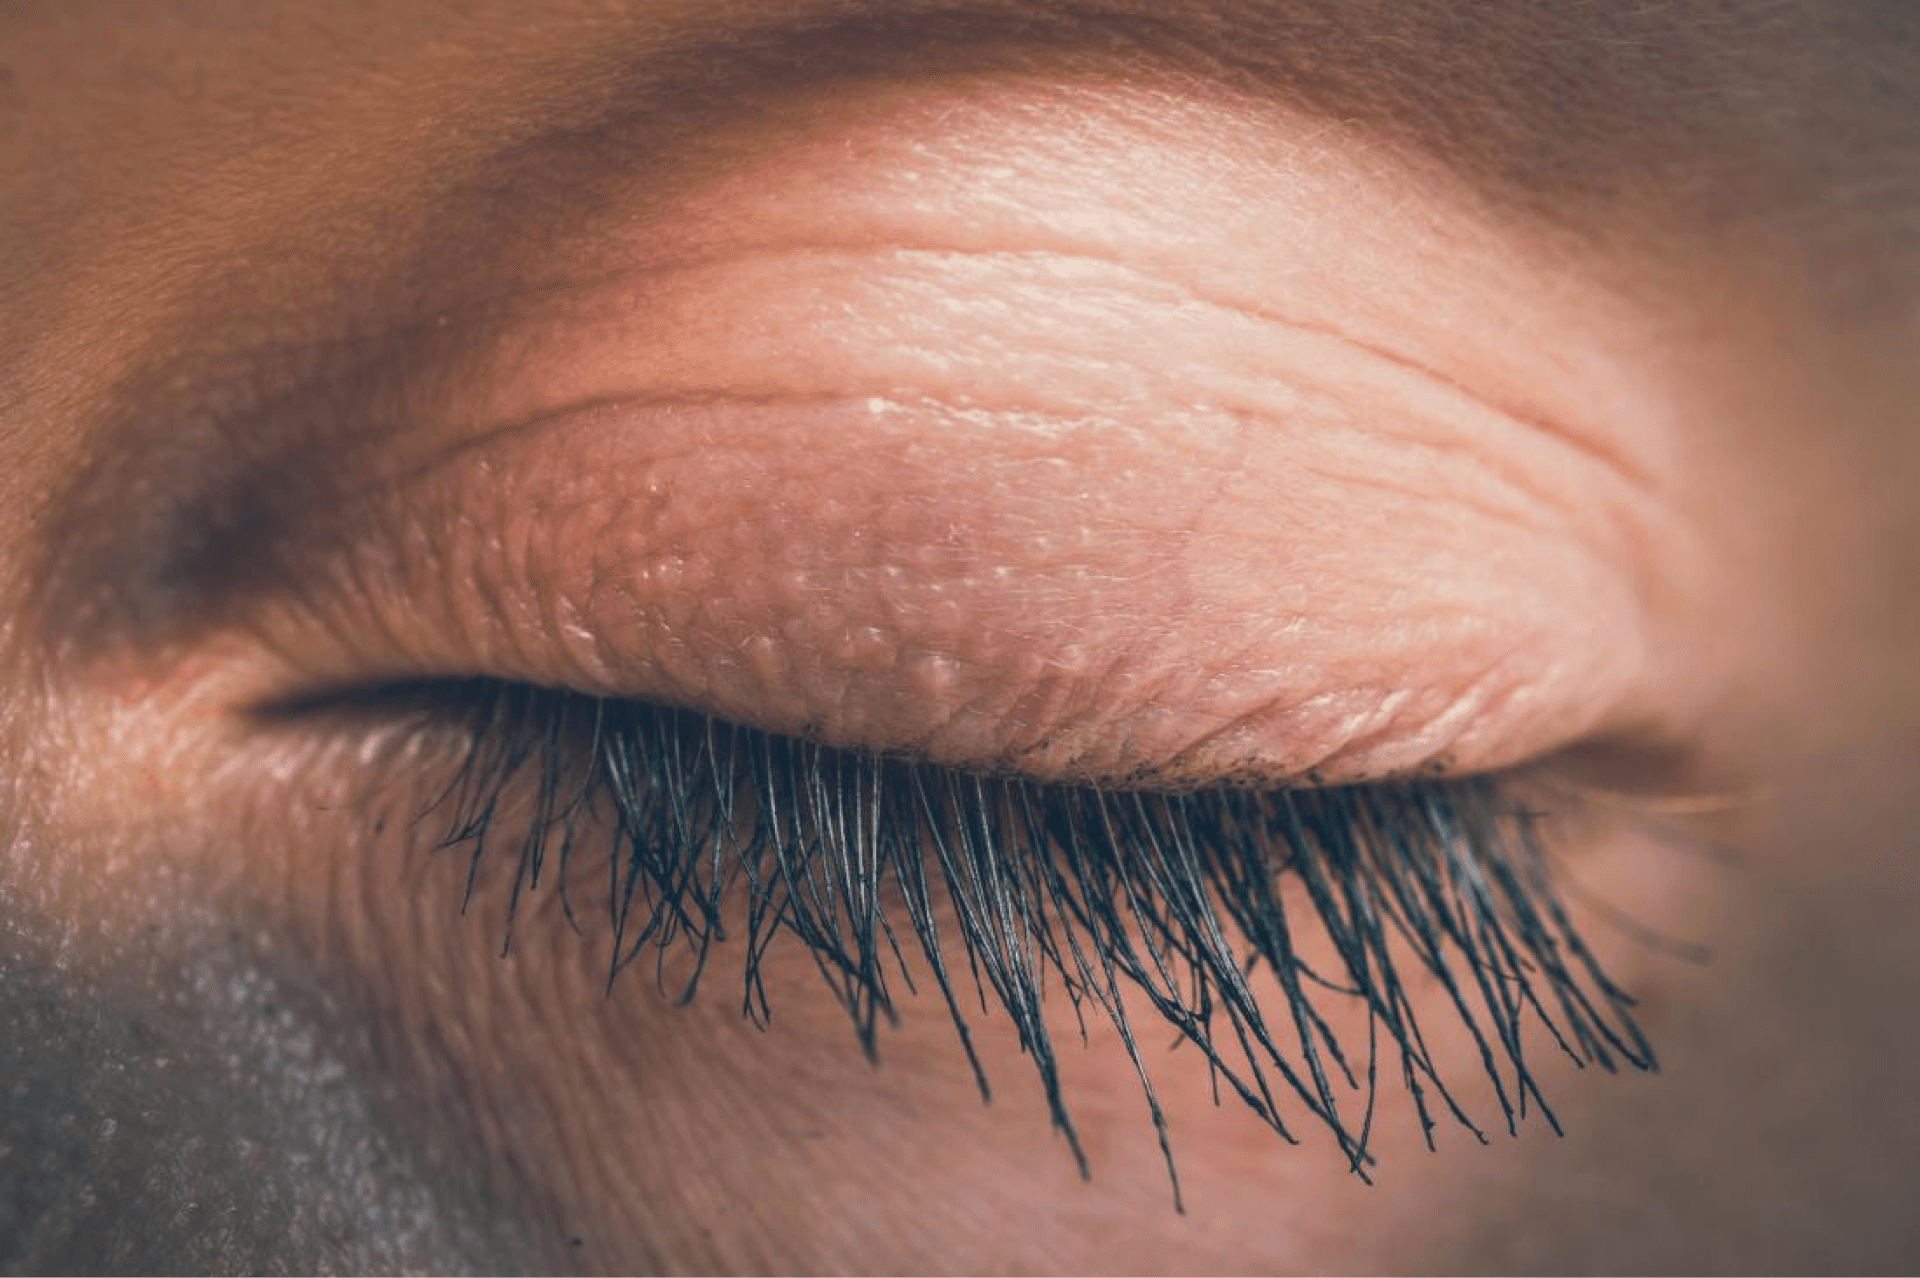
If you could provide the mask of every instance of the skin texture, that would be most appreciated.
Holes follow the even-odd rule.
[[[1895,1270],[1913,1268],[1915,905],[1920,422],[1920,25],[1900,4],[1684,3],[1620,12],[1531,4],[674,4],[383,5],[20,5],[0,17],[0,1199],[0,1266],[34,1270]],[[1203,1060],[1143,1037],[1179,1159],[1187,1212],[1177,1215],[1132,1069],[1108,1028],[1056,1008],[1064,1076],[1094,1175],[1077,1176],[1004,1018],[975,1026],[996,1097],[984,1107],[940,1004],[909,998],[873,1069],[799,948],[768,959],[770,1027],[740,1016],[737,951],[721,946],[699,1000],[676,1007],[679,967],[605,986],[605,929],[569,927],[551,887],[522,901],[505,958],[506,873],[438,852],[420,815],[450,778],[446,721],[357,692],[467,674],[675,703],[759,727],[973,768],[1124,785],[1349,781],[1437,765],[1461,773],[1537,765],[1581,792],[1559,853],[1590,941],[1640,1004],[1662,1073],[1606,1077],[1530,1048],[1568,1137],[1532,1123],[1483,1147],[1445,1128],[1428,1155],[1409,1104],[1384,1089],[1372,1187],[1316,1132],[1296,1149],[1213,1095]],[[1433,1019],[1434,1053],[1483,1119],[1494,1113],[1465,1034]]]

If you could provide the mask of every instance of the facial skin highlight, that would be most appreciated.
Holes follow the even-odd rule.
[[[1920,24],[1898,5],[1678,4],[1634,12],[1428,0],[1382,13],[1340,3],[548,4],[448,11],[430,0],[302,10],[154,1],[0,17],[0,379],[0,1030],[16,1085],[0,1117],[5,1267],[1037,1271],[1910,1268],[1920,1109],[1905,1082],[1915,944],[1916,519]],[[1047,1008],[1092,1177],[1080,1179],[1004,1017],[974,1025],[989,1106],[931,988],[916,988],[868,1061],[802,947],[768,957],[765,1027],[741,1015],[739,945],[718,944],[699,998],[677,1006],[685,955],[607,983],[605,888],[535,888],[511,908],[508,868],[446,854],[426,813],[458,775],[458,726],[419,689],[470,677],[685,707],[772,732],[975,771],[1155,791],[1522,771],[1567,793],[1560,890],[1661,1055],[1657,1076],[1608,1076],[1526,1045],[1567,1132],[1427,1139],[1404,1096],[1382,1089],[1369,1187],[1324,1133],[1291,1147],[1216,1095],[1205,1060],[1135,1021],[1182,1174],[1178,1215],[1132,1065],[1110,1024]],[[1497,1129],[1473,1042],[1432,981],[1408,990],[1466,1104]],[[579,857],[605,882],[606,842],[589,827]],[[509,824],[540,805],[523,789],[500,796]]]

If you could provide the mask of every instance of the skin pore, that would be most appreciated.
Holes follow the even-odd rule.
[[[1691,3],[1651,7],[1421,3],[627,3],[467,6],[63,3],[0,17],[0,1079],[0,1264],[9,1269],[1005,1270],[1910,1269],[1920,1108],[1907,1082],[1920,877],[1914,849],[1920,363],[1920,24],[1897,4]],[[606,980],[605,846],[587,835],[573,927],[551,881],[521,898],[503,958],[513,864],[441,850],[422,814],[455,779],[459,716],[390,690],[476,677],[686,707],[750,727],[981,772],[1153,791],[1533,770],[1565,796],[1561,892],[1661,1056],[1657,1075],[1578,1070],[1541,1035],[1527,1053],[1567,1137],[1531,1120],[1509,1139],[1468,1037],[1431,981],[1411,989],[1435,1061],[1492,1141],[1443,1125],[1433,1154],[1397,1081],[1381,1086],[1369,1186],[1323,1130],[1280,1142],[1148,1013],[1133,1022],[1175,1145],[1185,1212],[1177,1215],[1139,1082],[1110,1022],[1047,1009],[1091,1179],[1079,1177],[1006,1016],[972,1020],[989,1106],[930,987],[905,995],[871,1065],[805,949],[789,942],[761,964],[770,1023],[742,1016],[740,944],[720,944],[691,1004],[683,953]],[[1329,1007],[1343,1038],[1365,1042],[1366,1019]]]

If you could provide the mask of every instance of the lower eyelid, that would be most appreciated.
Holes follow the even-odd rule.
[[[776,739],[690,714],[484,682],[417,687],[396,699],[412,729],[386,732],[374,757],[329,762],[360,777],[343,821],[392,808],[393,795],[421,794],[410,855],[471,855],[477,883],[508,911],[558,893],[612,975],[631,962],[653,967],[663,954],[692,982],[711,943],[743,956],[747,1015],[769,1012],[755,972],[792,950],[810,953],[869,1044],[909,989],[943,1003],[963,1036],[973,1003],[988,998],[1019,1027],[1058,1121],[1071,1136],[1072,1097],[1060,1094],[1044,1009],[1067,995],[1093,1015],[1161,1017],[1214,1060],[1230,1090],[1286,1137],[1325,1123],[1354,1172],[1366,1174],[1374,1072],[1340,1007],[1371,1021],[1414,1080],[1413,1108],[1468,1125],[1550,1111],[1518,1043],[1545,1025],[1575,1059],[1650,1068],[1653,1058],[1619,991],[1594,964],[1555,900],[1541,821],[1513,780],[1472,779],[1310,792],[1127,793],[972,776]],[[1456,1017],[1483,1046],[1486,1083],[1442,1076],[1423,1036]],[[381,702],[366,700],[358,712],[380,722]]]

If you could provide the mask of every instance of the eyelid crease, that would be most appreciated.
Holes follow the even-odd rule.
[[[1217,740],[1233,730],[1235,724],[1245,724],[1251,721],[1249,713],[1240,713],[1229,719],[1223,720],[1215,727],[1190,741],[1187,748],[1180,751],[1177,758],[1188,758],[1192,757],[1197,744],[1209,740]],[[1328,760],[1322,760],[1318,766],[1303,764],[1298,771],[1304,775],[1310,771],[1316,776],[1327,770]],[[307,684],[308,689],[314,687],[339,686],[336,681],[329,679],[321,679],[318,684]],[[525,429],[531,422],[512,423],[508,428],[508,432]],[[780,397],[774,402],[785,409],[794,407],[786,401],[786,397]],[[363,678],[361,674],[343,671],[350,682]],[[571,410],[562,410],[553,416],[554,420],[568,416]],[[669,400],[684,408],[694,401]],[[816,400],[815,403],[830,403],[832,400]],[[482,441],[476,440],[473,447],[480,447]],[[429,670],[416,672],[426,674],[437,673]],[[461,673],[457,670],[450,670],[443,673]],[[407,672],[395,671],[396,677]],[[489,672],[483,668],[475,673]],[[1385,730],[1380,728],[1375,735]]]
[[[351,509],[363,512],[384,493],[397,497],[401,488],[448,465],[541,426],[566,426],[570,421],[603,415],[628,416],[669,409],[678,411],[776,409],[787,415],[825,408],[839,401],[835,394],[799,395],[784,393],[759,398],[737,394],[676,394],[615,396],[586,405],[572,404],[466,434],[451,452],[435,456],[418,446],[422,459],[409,471],[390,453],[370,473],[353,465],[351,457],[329,459],[340,464],[321,464],[297,468],[294,473],[300,485],[312,488],[310,506],[322,506],[347,499],[327,497],[330,492],[344,487],[354,494],[346,509],[335,509],[328,520],[341,536],[364,536],[369,525],[366,518],[349,516]],[[262,482],[244,464],[227,486],[245,499],[238,518],[228,518],[224,527],[208,524],[204,515],[186,521],[181,527],[198,530],[191,543],[221,559],[222,571],[199,575],[218,587],[246,586],[254,595],[249,604],[277,603],[261,585],[295,594],[309,587],[300,577],[309,574],[322,548],[309,536],[303,545],[295,533],[274,523],[292,511],[296,516],[302,503],[284,500],[287,491]],[[154,563],[173,566],[168,570],[191,581],[197,579],[192,572],[181,572],[182,554],[155,547],[152,542],[166,543],[166,536],[155,537],[138,519],[116,523]],[[283,546],[308,566],[304,574],[285,563],[263,577],[233,570],[263,554],[278,554]],[[295,400],[302,411],[321,413],[320,424],[338,420],[336,407],[324,396],[299,395]],[[1118,271],[1128,279],[1139,278],[1141,273],[1098,256],[1076,259],[1076,267],[1089,266],[1103,272]],[[231,614],[208,606],[208,599],[188,591],[182,597],[197,604],[197,619],[225,622]],[[154,592],[144,591],[125,573],[120,573],[114,598],[136,600]],[[377,419],[362,420],[358,427],[363,438],[378,439]],[[1230,710],[1220,723],[1248,723],[1248,714]],[[379,395],[395,401],[405,400],[405,392],[381,387]],[[227,436],[232,432],[216,419],[211,427],[214,437]],[[1365,424],[1368,433],[1381,432],[1387,424],[1377,419]],[[461,669],[421,669],[414,674],[461,673]],[[1294,468],[1299,475],[1317,472],[1314,464]],[[443,340],[439,329],[427,330],[427,341]],[[704,440],[700,451],[714,453],[715,440]],[[1201,729],[1208,738],[1219,739],[1222,729]],[[670,455],[671,451],[650,456],[650,465]],[[472,520],[472,503],[468,503],[462,522]],[[1026,260],[1025,254],[1005,254],[996,256]],[[491,673],[483,663],[470,672]],[[1190,298],[1192,294],[1175,290],[1173,297]],[[1317,327],[1309,330],[1311,336],[1322,336]],[[1345,342],[1336,332],[1328,340]],[[1149,278],[1151,285],[1161,287],[1160,280]],[[465,341],[459,334],[444,340]],[[1227,312],[1240,313],[1237,308],[1223,307]],[[218,535],[207,535],[210,526]],[[1475,456],[1462,449],[1461,456]]]
[[[1260,321],[1295,335],[1319,338],[1381,362],[1471,406],[1472,411],[1516,424],[1563,445],[1642,492],[1659,492],[1666,480],[1624,448],[1508,395],[1488,395],[1430,362],[1325,317],[1287,312],[1246,297],[1232,297],[1185,277],[1171,261],[1142,266],[1112,253],[1094,253],[1066,238],[986,248],[950,238],[889,234],[883,247],[876,247],[869,236],[849,236],[843,243],[815,234],[701,252],[647,265],[632,265],[540,288],[541,298],[581,297],[616,286],[631,286],[710,268],[785,261],[844,258],[851,269],[883,263],[1004,261],[1032,263],[1048,274],[1096,268],[1142,286],[1142,291],[1164,295],[1170,307],[1197,305],[1230,316]],[[755,392],[720,386],[653,391],[601,393],[519,414],[458,439],[454,452],[581,410],[630,403],[637,407],[707,406],[725,403],[770,404],[784,399],[802,403],[898,392],[890,382],[877,379],[872,386],[845,385],[835,390]],[[632,302],[622,293],[616,302],[529,311],[522,319],[533,325],[587,326],[598,313],[626,313]],[[1369,431],[1392,435],[1396,423],[1383,417],[1369,423]],[[397,471],[397,479],[418,476],[423,461]],[[1102,275],[1096,282],[1110,288],[1114,281]],[[1415,436],[1424,444],[1437,445],[1433,439]]]

